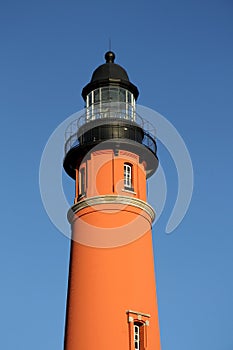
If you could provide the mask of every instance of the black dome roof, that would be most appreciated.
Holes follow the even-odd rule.
[[[115,86],[119,86],[128,90],[133,93],[136,100],[139,94],[137,87],[130,82],[126,70],[119,65],[114,63],[115,55],[112,51],[108,51],[105,55],[106,63],[101,65],[93,72],[92,77],[90,83],[83,88],[82,95],[85,101],[88,93],[97,88],[100,87],[112,85]]]

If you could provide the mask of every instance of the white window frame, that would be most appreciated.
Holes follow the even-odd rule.
[[[124,163],[124,187],[128,189],[132,189],[132,165],[128,163]]]

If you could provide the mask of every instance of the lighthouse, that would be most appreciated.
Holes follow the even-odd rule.
[[[137,87],[131,82],[125,69],[115,63],[115,54],[109,50],[105,55],[106,62],[99,66],[93,73],[90,81],[83,89],[82,94],[85,104],[85,113],[69,126],[66,132],[64,170],[75,182],[75,194],[74,203],[67,214],[72,232],[66,316],[64,350],[160,350],[160,340],[152,239],[152,226],[155,216],[153,208],[147,203],[146,192],[146,180],[154,174],[158,166],[157,150],[155,136],[148,126],[148,122],[137,114],[136,103],[139,93]]]

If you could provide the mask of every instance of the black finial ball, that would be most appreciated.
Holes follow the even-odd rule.
[[[106,62],[107,63],[114,63],[115,58],[115,54],[111,51],[107,51],[109,52],[106,52],[105,56]]]

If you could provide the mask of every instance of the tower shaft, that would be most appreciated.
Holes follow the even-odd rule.
[[[160,342],[157,305],[155,294],[155,285],[151,236],[150,229],[145,235],[133,243],[117,248],[107,249],[91,248],[72,241],[69,289],[69,294],[67,308],[67,320],[66,329],[65,350],[109,349],[113,350],[124,349],[134,350],[134,323],[142,321],[143,335],[141,339],[142,345],[140,349],[160,350]]]

